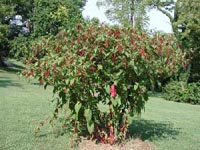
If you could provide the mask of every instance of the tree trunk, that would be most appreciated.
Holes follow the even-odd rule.
[[[130,17],[130,22],[132,27],[135,27],[135,23],[134,12],[134,0],[131,0],[131,10],[130,8],[131,12]]]

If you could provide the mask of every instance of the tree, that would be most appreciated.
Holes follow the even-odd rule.
[[[1,0],[0,3],[0,66],[5,65],[3,56],[4,57],[8,55],[10,48],[10,42],[16,35],[16,29],[19,30],[17,29],[19,28],[15,28],[14,25],[12,29],[10,25],[10,21],[12,21],[15,16],[15,15],[19,15],[23,17],[23,19],[27,19],[29,14],[31,13],[33,6],[32,4],[33,0]],[[18,35],[18,32],[17,33]]]
[[[112,21],[114,21],[126,26],[130,26],[130,25],[134,27],[143,27],[147,22],[146,23],[147,18],[145,9],[146,7],[147,1],[145,0],[123,0],[125,1],[117,0],[98,0],[97,5],[100,7],[105,7],[106,9],[106,16]]]
[[[13,6],[9,5],[5,3],[3,2],[5,1],[1,1],[0,4],[0,65],[2,62],[2,58],[5,54],[7,49],[8,49],[8,43],[9,33],[8,20],[9,16],[13,15],[14,11],[14,10]]]
[[[68,28],[75,25],[82,16],[81,13],[81,9],[85,4],[85,0],[73,0],[75,1],[69,0],[50,0],[52,1],[46,0],[34,0],[34,9],[33,13],[31,17],[31,21],[33,22],[34,26],[34,34],[37,36],[45,35],[51,33],[51,34],[55,34],[58,33],[59,28]]]
[[[169,18],[172,26],[173,31],[178,37],[178,35],[181,36],[181,39],[187,39],[190,41],[185,40],[183,41],[187,43],[183,45],[187,46],[186,45],[191,48],[197,48],[199,43],[200,42],[196,42],[199,41],[200,29],[199,25],[200,23],[200,16],[199,12],[200,8],[200,2],[197,0],[177,0],[176,2],[172,0],[171,0],[168,2],[162,2],[161,0],[157,0],[159,1],[154,2],[155,7]],[[176,5],[174,6],[176,7],[171,7],[171,9],[167,8],[169,9],[163,8],[172,4]],[[173,8],[174,13],[170,13],[169,10],[172,10]]]
[[[175,2],[172,0],[168,2],[164,2],[164,3],[160,0],[156,0],[158,1],[154,1],[153,5],[170,19],[171,24],[173,29],[173,31],[177,38],[179,38],[181,45],[188,49],[191,49],[195,52],[191,61],[191,70],[190,74],[189,81],[196,81],[200,80],[200,67],[199,69],[200,63],[200,35],[200,12],[199,14],[200,8],[200,1],[198,0],[178,0]],[[162,8],[171,4],[175,4],[174,11],[174,13],[170,13],[169,10]]]
[[[81,13],[82,9],[86,2],[86,0],[50,0],[52,1],[44,0],[1,0],[0,5],[1,10],[0,11],[0,49],[7,49],[7,54],[10,50],[19,57],[24,51],[27,55],[27,49],[26,45],[30,45],[30,43],[40,36],[51,34],[57,34],[58,30],[71,27],[75,25],[82,17]],[[15,21],[16,16],[19,16],[20,18],[21,25],[17,25]],[[26,33],[30,33],[32,30],[32,34],[28,37]],[[18,35],[21,33],[26,35],[26,37]],[[27,30],[24,30],[25,25]],[[5,52],[5,50],[1,54]]]

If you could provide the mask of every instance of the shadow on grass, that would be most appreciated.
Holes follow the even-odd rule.
[[[19,73],[23,70],[23,67],[19,66],[20,67],[16,66],[18,67],[0,67],[0,71],[1,70],[11,73],[16,73],[14,74]]]
[[[144,120],[140,119],[142,120],[134,120],[130,126],[128,132],[128,138],[130,137],[135,139],[138,138],[142,140],[143,141],[147,140],[152,141],[158,139],[162,139],[169,138],[176,139],[176,137],[179,133],[179,129],[175,128],[173,128],[173,125],[169,123],[164,123],[156,122],[152,120]],[[39,133],[38,133],[36,137],[39,138],[46,138],[50,135],[54,135],[56,137],[62,136],[68,133],[69,132],[69,128],[64,128],[57,126],[51,131],[53,132]],[[80,135],[84,137],[88,133],[84,132]]]
[[[152,140],[154,139],[171,138],[175,139],[176,135],[180,134],[179,133],[178,129],[173,128],[173,126],[169,123],[160,123],[150,120],[134,120],[130,126],[129,129],[128,135],[133,138],[139,138],[144,141],[147,140],[153,141]]]
[[[39,140],[39,139],[43,138],[47,138],[51,136],[56,137],[54,138],[58,138],[58,137],[66,135],[68,132],[69,134],[69,129],[67,128],[58,127],[54,127],[50,130],[52,131],[41,131],[45,129],[40,129],[42,130],[36,133],[35,134],[35,138]]]
[[[0,65],[0,70],[1,70],[11,73],[16,73],[20,72],[25,68],[21,65],[19,65],[12,62],[6,61],[3,62],[7,65]]]
[[[163,93],[162,92],[150,91],[148,93],[149,97],[161,97],[162,98],[163,97]]]
[[[6,88],[12,86],[22,87],[22,85],[18,83],[7,77],[0,77],[0,87]]]

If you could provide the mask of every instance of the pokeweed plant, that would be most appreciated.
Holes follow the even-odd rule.
[[[125,138],[129,123],[129,116],[139,113],[144,109],[145,103],[148,99],[147,89],[147,85],[156,81],[161,76],[170,76],[178,71],[180,67],[184,65],[184,59],[185,55],[175,40],[172,35],[167,36],[155,35],[151,38],[147,33],[131,28],[115,27],[91,25],[78,25],[77,27],[68,31],[60,31],[57,36],[53,36],[33,46],[33,54],[26,62],[26,68],[23,72],[23,75],[29,78],[32,77],[38,78],[39,82],[46,88],[49,84],[53,86],[53,91],[59,98],[55,99],[56,103],[54,114],[55,120],[61,113],[64,120],[64,125],[70,126],[73,133],[78,134],[86,131],[92,139],[96,139],[102,143],[108,143],[112,144],[121,139]]]

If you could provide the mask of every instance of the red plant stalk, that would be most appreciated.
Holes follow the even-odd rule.
[[[77,135],[78,131],[77,124],[75,122],[74,129],[74,133],[76,133]]]
[[[120,129],[120,133],[121,132],[125,134],[125,130],[127,127],[127,117],[126,117],[122,126]],[[125,135],[124,134],[124,136],[125,136]]]
[[[114,129],[113,125],[109,125],[109,130],[110,132],[109,137],[109,141],[110,145],[113,145],[115,141],[114,138],[115,138],[114,133]],[[113,83],[110,88],[110,93],[112,98],[113,96],[113,98],[116,97],[117,93],[116,91],[116,87]],[[111,109],[110,110],[110,120],[114,119],[113,118],[113,113]]]
[[[105,136],[100,135],[100,140],[102,144],[106,144],[107,143],[105,137]]]
[[[96,127],[96,130],[94,132],[94,137],[96,137],[102,144],[106,144],[107,143],[105,137],[104,133],[103,135],[100,129],[98,128],[100,127]]]
[[[110,129],[110,140],[109,138],[110,142],[109,140],[111,146],[112,145],[113,145],[115,141],[114,138],[114,128],[111,124]]]

